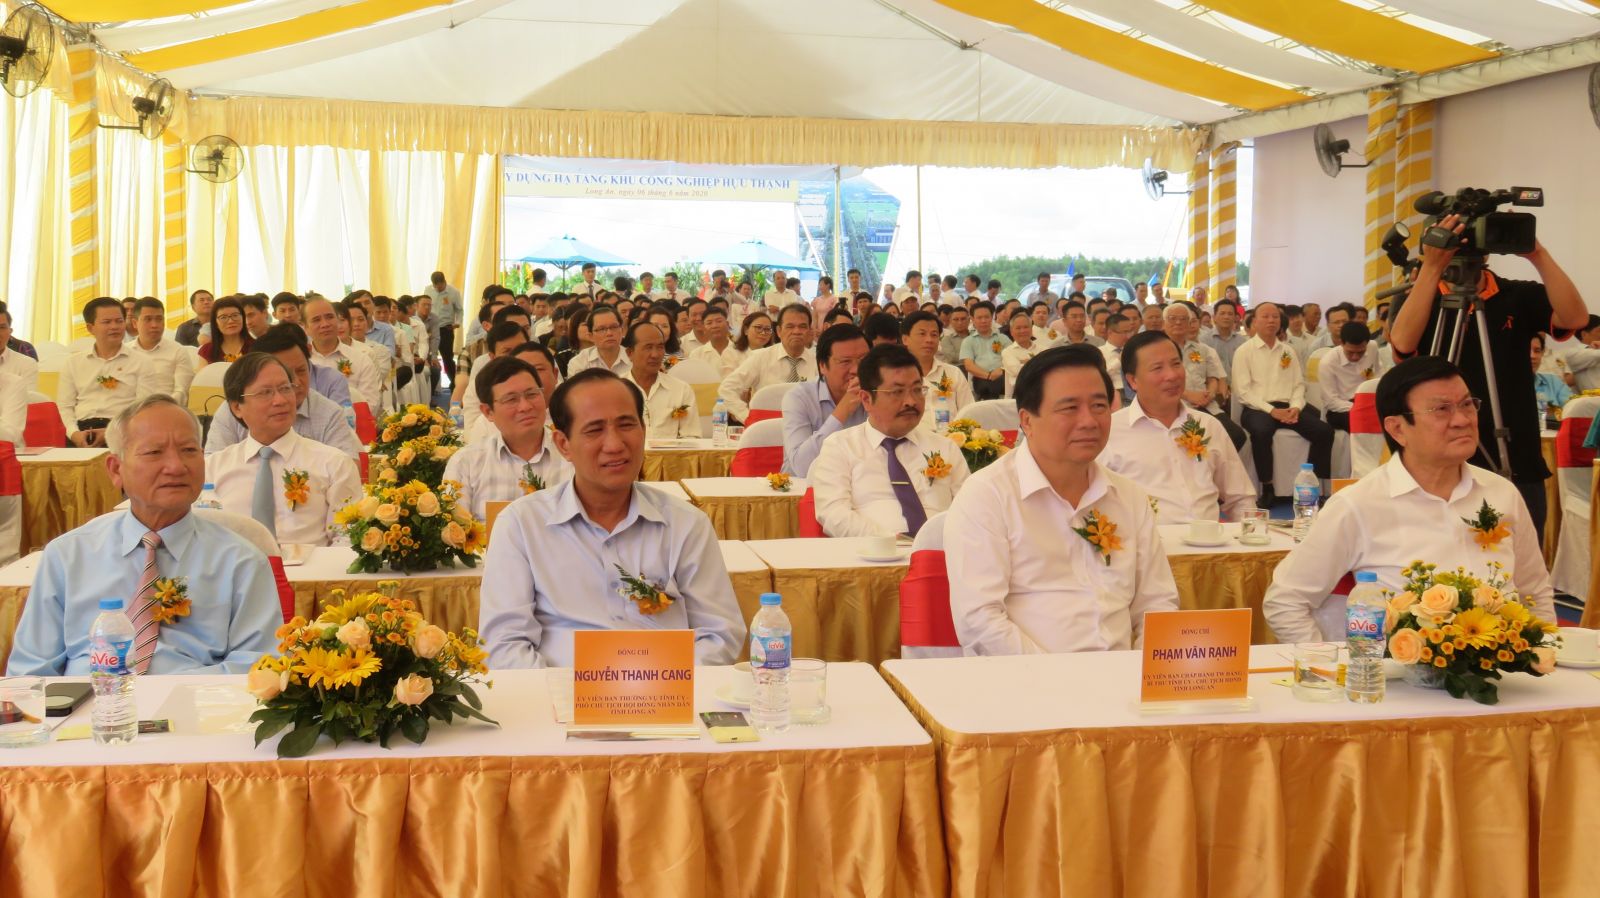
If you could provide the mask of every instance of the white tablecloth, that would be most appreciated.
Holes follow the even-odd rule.
[[[692,502],[691,497],[679,483],[674,481],[666,481],[662,482],[644,482],[640,484],[643,488],[651,489],[686,502]]]
[[[866,540],[847,538],[822,539],[751,540],[746,543],[773,571],[773,590],[783,596],[783,605],[793,624],[796,654],[813,655],[832,661],[856,660],[874,663],[900,656],[899,586],[908,569],[909,549],[901,549],[896,561],[877,563],[862,560],[857,552]]]
[[[779,749],[800,750],[926,745],[930,739],[870,665],[853,663],[829,665],[827,699],[832,711],[830,723],[797,727],[754,743],[718,744],[705,737],[697,741],[614,742],[566,741],[564,725],[557,724],[546,680],[546,670],[493,670],[494,688],[476,687],[487,716],[499,722],[499,728],[472,721],[433,727],[426,745],[418,746],[397,737],[388,750],[357,741],[336,747],[324,739],[310,757],[313,762],[355,759],[490,756],[573,756],[699,753],[731,753]],[[274,761],[276,738],[257,749],[250,734],[203,735],[178,733],[139,736],[130,746],[105,747],[86,739],[5,751],[5,764],[43,766],[208,763]],[[244,677],[152,676],[139,678],[136,694],[141,719],[152,718],[176,686],[226,684],[242,687]],[[731,667],[701,667],[696,676],[696,712],[738,710],[714,698],[715,690],[737,675]],[[87,723],[90,704],[85,704],[66,723]]]
[[[681,481],[683,488],[691,495],[702,498],[720,498],[797,497],[803,494],[809,485],[804,478],[791,478],[789,493],[775,492],[765,477],[731,477],[692,478]]]
[[[108,454],[109,450],[105,448],[86,448],[68,447],[66,448],[52,448],[40,454],[18,454],[18,460],[22,465],[50,463],[79,462],[94,460]]]
[[[1275,528],[1269,528],[1270,542],[1265,545],[1247,545],[1239,541],[1241,525],[1237,523],[1224,523],[1222,527],[1226,542],[1222,546],[1212,547],[1190,545],[1184,541],[1190,531],[1187,524],[1160,525],[1157,529],[1168,557],[1186,555],[1280,553],[1290,551],[1295,545],[1291,536],[1285,531]]]
[[[858,538],[798,538],[778,540],[752,540],[745,543],[776,572],[799,569],[905,568],[908,562],[910,550],[904,547],[897,549],[900,558],[894,562],[872,562],[864,560],[860,555],[867,540]]]

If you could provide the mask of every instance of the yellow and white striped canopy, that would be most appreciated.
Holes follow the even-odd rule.
[[[1213,123],[1347,96],[1363,112],[1362,90],[1433,73],[1456,73],[1454,91],[1599,59],[1600,0],[1209,0],[802,0],[619,0],[585,3],[550,0],[45,0],[43,4],[134,65],[193,91],[467,106],[892,120],[1160,126]]]

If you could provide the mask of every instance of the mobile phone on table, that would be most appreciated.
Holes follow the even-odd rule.
[[[93,686],[88,683],[66,683],[51,683],[46,686],[46,713],[48,717],[64,717],[69,715],[93,695]]]
[[[759,741],[759,737],[742,712],[701,712],[701,717],[712,739],[718,743],[738,743]]]

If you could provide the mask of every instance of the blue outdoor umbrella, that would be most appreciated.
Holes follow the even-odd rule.
[[[747,269],[760,269],[769,268],[797,272],[801,271],[818,272],[819,268],[792,255],[777,249],[757,239],[750,239],[700,254],[699,260],[704,262],[723,263]]]
[[[634,263],[581,241],[569,235],[565,235],[541,243],[517,261],[550,264],[561,269],[565,278],[567,269],[575,265],[590,263],[600,266],[630,265]]]

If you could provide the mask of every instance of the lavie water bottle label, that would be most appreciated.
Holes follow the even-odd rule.
[[[1347,610],[1347,638],[1356,639],[1380,639],[1384,634],[1384,630],[1386,609],[1380,606],[1372,606],[1358,605]]]
[[[787,669],[790,665],[791,636],[768,636],[766,637],[753,637],[751,645],[751,668],[775,670]]]
[[[1300,504],[1312,504],[1317,502],[1319,498],[1319,488],[1308,486],[1295,486],[1295,501]]]
[[[92,671],[117,674],[127,672],[126,663],[127,654],[132,640],[117,640],[113,641],[99,640],[91,645],[89,656]]]

